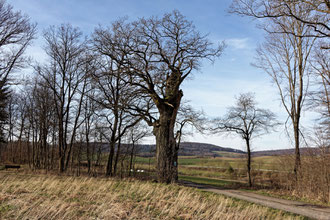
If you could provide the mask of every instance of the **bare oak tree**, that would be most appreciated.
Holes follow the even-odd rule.
[[[126,74],[128,75],[130,84],[139,88],[140,92],[148,95],[152,100],[157,109],[158,114],[152,116],[146,112],[144,118],[149,125],[153,127],[153,132],[156,138],[157,177],[159,181],[168,183],[177,180],[177,168],[175,158],[177,158],[177,154],[174,130],[175,123],[183,92],[180,88],[182,83],[194,70],[198,69],[203,59],[207,59],[212,60],[220,55],[223,49],[223,45],[213,48],[211,43],[206,36],[200,34],[191,22],[186,19],[182,14],[177,11],[173,11],[172,13],[166,14],[161,18],[153,17],[146,19],[142,18],[134,22],[130,22],[120,21],[113,24],[111,28],[106,29],[100,28],[95,31],[94,40],[98,43],[98,47],[107,52],[117,64],[124,65]]]
[[[217,118],[213,120],[213,127],[210,129],[215,133],[220,132],[233,133],[237,134],[246,142],[247,152],[247,169],[249,186],[252,186],[251,169],[251,140],[256,137],[266,133],[269,133],[278,123],[275,118],[275,115],[269,110],[258,108],[255,99],[254,95],[250,93],[241,94],[236,100],[236,104],[228,109],[227,114],[221,118]]]

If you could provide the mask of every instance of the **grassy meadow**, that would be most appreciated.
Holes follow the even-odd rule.
[[[179,167],[179,174],[185,176],[204,177],[246,181],[246,158],[242,157],[238,157],[235,153],[218,152],[222,157],[209,157],[187,156],[180,156],[178,161]],[[280,166],[284,163],[280,162],[285,159],[279,156],[262,156],[260,157],[254,157],[252,163],[252,169],[254,172],[255,181],[264,184],[264,181],[260,182],[260,175],[264,175],[262,180],[264,180],[265,180],[267,173],[288,171],[289,167]],[[136,157],[136,169],[143,169],[153,171],[155,166],[155,158],[151,157]]]
[[[302,217],[275,210],[250,203],[229,198],[219,195],[211,193],[207,193],[194,189],[176,185],[167,185],[129,179],[124,180],[104,178],[76,177],[61,176],[34,174],[25,174],[17,172],[0,171],[0,219],[121,219],[303,219]]]

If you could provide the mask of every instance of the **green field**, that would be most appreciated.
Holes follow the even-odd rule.
[[[205,184],[223,188],[231,188],[241,186],[246,186],[246,184],[241,182],[236,181],[232,181],[220,179],[216,179],[199,177],[187,176],[181,176],[183,175],[179,176],[179,180],[187,181],[196,183],[201,184]]]
[[[215,178],[238,179],[244,180],[246,175],[246,158],[228,157],[208,157],[186,156],[181,156],[178,161],[179,167],[179,175],[195,176]],[[252,169],[256,172],[262,172],[283,171],[283,169],[280,165],[283,158],[276,156],[263,156],[261,157],[256,157],[252,159]],[[141,169],[145,169],[150,171],[154,170],[155,166],[155,158],[137,157],[136,160],[136,168]]]
[[[199,166],[204,167],[223,168],[227,168],[230,166],[235,169],[245,168],[246,164],[246,158],[224,157],[207,157],[187,156],[180,156],[178,163],[181,166]],[[256,157],[252,159],[252,165],[254,169],[276,170],[279,169],[278,163],[279,163],[282,157],[274,156],[263,156],[261,157]],[[149,164],[155,165],[155,157],[150,158],[146,157],[136,157],[136,164]]]
[[[247,177],[246,158],[242,157],[240,158],[234,153],[229,153],[227,158],[222,153],[222,157],[208,157],[186,156],[180,156],[178,162],[179,179],[199,183],[207,184],[216,186],[227,187],[230,182],[232,186],[236,187],[238,183],[244,183],[242,186],[247,182]],[[282,161],[286,157],[274,156],[261,156],[252,158],[252,171],[253,181],[255,186],[267,186],[269,183],[269,178],[273,175],[279,172],[286,172],[283,167],[281,167]],[[136,157],[135,169],[143,169],[149,172],[155,172],[155,157]],[[291,167],[285,167],[285,169],[289,169]]]

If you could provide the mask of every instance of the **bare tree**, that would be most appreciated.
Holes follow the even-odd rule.
[[[232,12],[240,15],[249,16],[256,18],[264,18],[272,20],[276,23],[280,17],[286,17],[296,21],[310,27],[312,31],[308,33],[299,33],[284,29],[280,30],[284,33],[288,33],[296,35],[294,36],[317,37],[326,38],[330,37],[330,28],[329,24],[330,18],[330,4],[329,0],[233,0],[230,10]],[[270,32],[274,32],[274,30],[270,29],[265,24],[264,28]],[[309,14],[309,17],[304,15]],[[282,25],[279,22],[278,25]]]
[[[86,156],[87,162],[88,172],[90,175],[92,170],[91,170],[93,158],[95,150],[95,144],[89,144],[91,143],[92,135],[92,131],[96,128],[96,124],[98,117],[96,113],[98,109],[98,104],[94,101],[96,94],[96,89],[92,82],[90,81],[87,85],[86,95],[84,100],[83,101],[83,106],[82,111],[84,119],[84,122],[81,129],[83,129],[84,139],[86,146]]]
[[[28,117],[28,97],[23,93],[25,92],[17,92],[16,94],[15,92],[16,100],[16,111],[17,117],[15,120],[16,127],[17,133],[18,146],[19,150],[19,155],[15,156],[19,158],[20,163],[27,163],[29,158],[27,157],[27,153],[26,144],[25,144],[25,148],[23,144],[28,142],[25,140],[24,142],[24,134],[26,130],[26,126]]]
[[[93,80],[97,89],[97,93],[93,97],[94,101],[99,105],[99,115],[108,123],[107,127],[110,132],[109,137],[105,133],[103,134],[110,144],[109,149],[109,153],[106,172],[106,175],[111,176],[116,174],[118,160],[121,148],[121,139],[130,128],[135,126],[142,118],[128,112],[136,104],[141,97],[133,86],[123,78],[123,71],[124,73],[123,65],[118,65],[109,55],[98,49],[96,49],[96,53],[98,54],[99,70],[92,75]],[[117,152],[114,151],[117,145]]]
[[[312,64],[313,68],[314,84],[316,84],[316,90],[311,92],[311,105],[315,110],[321,114],[318,120],[320,127],[325,135],[323,136],[328,136],[328,141],[330,136],[330,56],[327,50],[323,50],[316,47]]]
[[[35,78],[32,83],[30,92],[31,99],[29,109],[30,107],[30,112],[29,116],[34,130],[35,131],[33,140],[34,152],[34,168],[50,169],[50,158],[51,148],[52,148],[49,144],[50,131],[54,122],[54,103],[52,91],[48,86],[48,85],[43,79],[39,79]]]
[[[283,30],[295,33],[295,35],[284,33],[269,33],[264,44],[257,49],[257,56],[255,66],[264,70],[272,79],[277,88],[278,88],[282,103],[288,115],[287,123],[290,118],[292,124],[295,149],[295,164],[294,171],[296,175],[300,165],[300,150],[301,128],[300,121],[305,99],[307,94],[309,83],[309,78],[311,71],[310,62],[310,55],[316,38],[306,38],[301,36],[308,33],[312,29],[307,25],[289,17],[279,17],[277,23],[270,23],[268,27],[277,30]],[[303,10],[301,13],[308,16]],[[277,24],[281,22],[281,26]]]
[[[256,137],[270,132],[278,123],[275,118],[275,115],[271,111],[264,109],[257,108],[254,95],[250,93],[240,94],[240,95],[236,100],[236,104],[228,109],[227,114],[221,118],[217,118],[213,120],[214,127],[210,129],[215,133],[220,132],[234,133],[237,134],[246,142],[247,152],[247,169],[249,186],[252,186],[251,171],[251,140]]]
[[[177,168],[175,158],[177,158],[177,154],[174,131],[177,113],[179,108],[183,92],[180,88],[183,81],[195,70],[200,66],[201,60],[206,59],[212,60],[220,55],[223,49],[223,45],[213,48],[211,42],[197,31],[193,24],[177,11],[173,11],[172,13],[166,14],[161,18],[153,17],[146,19],[142,18],[134,22],[129,23],[124,21],[119,21],[113,24],[112,28],[106,29],[100,28],[95,31],[94,36],[96,47],[108,54],[117,64],[125,66],[125,72],[129,77],[129,83],[138,88],[140,92],[149,96],[156,107],[158,112],[156,115],[152,115],[141,109],[144,119],[149,125],[153,127],[153,132],[156,138],[157,177],[159,181],[168,183],[177,179]]]
[[[55,105],[55,109],[58,125],[59,170],[62,172],[66,170],[70,159],[72,147],[75,140],[76,132],[82,122],[80,119],[80,115],[82,106],[82,102],[87,83],[86,73],[84,68],[86,61],[84,54],[85,54],[86,45],[82,39],[82,34],[78,29],[66,24],[57,28],[51,27],[43,34],[46,41],[46,52],[49,57],[49,64],[41,67],[37,65],[36,71],[46,82],[48,86],[52,91]]]
[[[16,12],[11,5],[7,4],[5,0],[0,0],[0,135],[3,135],[3,127],[5,123],[7,118],[6,107],[7,99],[10,92],[9,87],[13,72],[25,66],[26,62],[26,58],[23,55],[26,49],[33,39],[36,31],[36,25],[31,24],[29,17],[25,16],[20,12]]]

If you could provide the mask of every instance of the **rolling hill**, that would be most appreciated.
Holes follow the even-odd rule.
[[[223,147],[211,144],[194,142],[184,142],[180,144],[179,156],[208,156],[219,157],[230,154],[233,157],[241,157],[247,154],[243,151],[235,149]],[[138,146],[140,156],[154,156],[156,147],[155,145],[148,145],[142,144]]]
[[[179,156],[189,156],[212,157],[227,157],[238,158],[246,156],[246,152],[244,151],[231,148],[223,147],[212,144],[203,143],[195,142],[184,142],[180,144]],[[268,156],[293,155],[295,150],[293,148],[289,149],[269,150],[257,151],[252,152],[252,156],[256,157],[261,156]],[[155,156],[156,148],[155,144],[140,144],[136,146],[138,156],[146,157],[150,157]],[[321,149],[317,148],[301,148],[300,150],[301,154],[319,154]],[[106,143],[94,143],[97,149],[100,149],[103,153],[109,152],[109,145]],[[126,149],[127,144],[122,144],[122,149]],[[327,148],[326,151],[330,154],[330,148]]]

